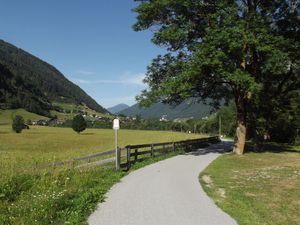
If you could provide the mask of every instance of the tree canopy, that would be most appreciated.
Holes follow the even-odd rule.
[[[294,0],[277,0],[273,1],[261,0],[204,0],[200,1],[192,0],[138,0],[139,4],[134,10],[137,14],[137,20],[133,27],[137,31],[149,29],[153,32],[153,43],[166,48],[168,52],[165,56],[158,55],[148,67],[145,82],[150,86],[137,97],[140,103],[145,105],[158,101],[170,103],[177,103],[189,97],[196,97],[202,99],[211,98],[216,107],[221,101],[229,102],[232,98],[236,104],[237,116],[237,127],[234,151],[239,154],[243,154],[247,123],[256,119],[255,112],[263,110],[263,105],[266,100],[270,106],[281,105],[280,97],[299,89],[300,54],[299,41],[300,36],[299,15],[299,2]],[[251,129],[256,129],[255,124]]]
[[[81,132],[85,130],[87,126],[87,123],[82,115],[78,115],[74,116],[72,123],[72,129],[79,134]]]
[[[17,133],[21,133],[24,128],[24,120],[22,116],[18,115],[17,115],[13,118],[12,127],[13,131]]]

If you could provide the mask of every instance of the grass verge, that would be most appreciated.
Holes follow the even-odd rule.
[[[5,224],[21,225],[50,224],[86,224],[86,218],[95,208],[97,203],[104,200],[104,195],[112,185],[119,181],[127,172],[113,170],[113,164],[109,164],[89,169],[78,169],[74,170],[66,168],[61,172],[61,168],[57,169],[50,169],[46,171],[26,169],[35,165],[46,164],[57,161],[67,160],[75,157],[88,155],[88,154],[105,150],[112,149],[114,144],[114,135],[113,130],[93,129],[88,129],[80,135],[76,134],[72,129],[47,127],[32,126],[30,130],[25,130],[20,134],[12,133],[10,125],[0,125],[0,225]],[[128,144],[135,144],[159,142],[172,141],[196,138],[200,138],[202,135],[194,135],[174,132],[152,131],[120,130],[119,135],[119,145],[124,146]],[[160,157],[135,164],[131,170],[147,165],[173,155],[169,155],[165,157]]]
[[[230,215],[241,225],[257,225],[268,224],[293,225],[300,224],[300,152],[299,146],[283,146],[270,144],[264,147],[264,152],[257,153],[251,152],[247,153],[242,156],[238,156],[233,154],[222,155],[210,164],[200,175],[200,182],[207,193],[215,202],[218,206]]]
[[[117,171],[113,169],[113,164],[109,164],[100,167],[82,170],[51,171],[46,173],[24,174],[14,175],[4,183],[0,184],[0,224],[28,225],[67,224],[73,224],[75,225],[86,224],[87,217],[94,211],[98,202],[104,202],[105,194],[115,183],[119,182],[121,178],[129,173],[129,172],[158,161],[171,157],[180,153],[178,152],[136,163],[131,167],[130,171]]]

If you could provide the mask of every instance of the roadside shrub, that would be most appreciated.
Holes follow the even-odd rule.
[[[12,127],[13,131],[15,131],[17,133],[21,133],[24,128],[24,120],[22,116],[18,115],[16,115],[13,120]]]
[[[27,191],[33,186],[35,177],[25,174],[21,174],[11,177],[9,180],[2,184],[0,184],[0,201],[4,201],[12,202],[16,200],[21,194],[23,192]]]
[[[85,120],[82,115],[76,115],[73,119],[72,123],[72,127],[74,131],[78,133],[78,134],[86,129],[87,125],[87,124]]]

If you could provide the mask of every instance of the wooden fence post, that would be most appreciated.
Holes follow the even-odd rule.
[[[173,149],[174,153],[176,150],[175,146],[175,142],[173,142]]]
[[[152,143],[151,145],[151,156],[153,159],[154,155],[154,147]]]
[[[138,149],[136,147],[135,152],[135,163],[137,161],[138,157]]]
[[[131,165],[131,161],[130,160],[131,156],[129,155],[131,155],[131,151],[130,146],[127,146],[127,169],[129,169]]]

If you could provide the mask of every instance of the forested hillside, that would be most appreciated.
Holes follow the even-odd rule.
[[[121,111],[126,109],[130,107],[130,106],[127,105],[123,103],[122,103],[120,104],[119,104],[109,108],[107,108],[108,111],[114,114],[117,114]]]
[[[82,89],[65,78],[63,74],[54,67],[34,56],[4,41],[0,40],[0,77],[1,81],[0,86],[0,104],[1,108],[24,108],[30,111],[43,115],[47,115],[52,107],[51,102],[57,102],[72,103],[84,105],[98,112],[108,112],[82,90]]]
[[[122,114],[128,116],[135,116],[139,115],[143,118],[160,118],[165,115],[166,115],[166,119],[170,120],[178,118],[199,118],[204,117],[209,115],[212,109],[213,108],[208,105],[206,105],[200,102],[196,102],[192,99],[189,99],[176,106],[160,103],[156,103],[147,108],[142,108],[137,104],[136,104],[132,106],[131,107],[119,112],[119,114]]]

